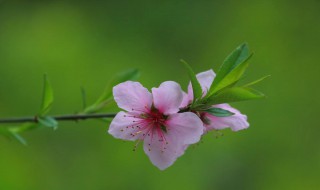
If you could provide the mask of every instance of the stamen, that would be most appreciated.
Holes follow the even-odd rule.
[[[138,140],[136,144],[134,146],[133,151],[137,151],[136,150],[138,146],[141,141],[142,140]]]
[[[140,110],[141,109],[136,109],[132,108],[131,110],[133,111],[144,112],[148,112],[149,111],[147,106],[144,106],[144,109]]]

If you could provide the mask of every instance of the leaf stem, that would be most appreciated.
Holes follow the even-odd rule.
[[[76,114],[52,116],[49,116],[56,120],[61,121],[74,121],[90,119],[105,118],[111,118],[116,116],[116,114],[114,113],[101,113],[99,114]],[[38,123],[38,116],[33,116],[28,117],[10,118],[5,118],[1,119],[0,117],[0,123],[20,123],[29,122]]]

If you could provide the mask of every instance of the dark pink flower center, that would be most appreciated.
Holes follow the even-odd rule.
[[[132,125],[126,127],[126,129],[129,129],[133,132],[130,134],[133,138],[137,136],[139,140],[144,140],[147,136],[151,138],[151,143],[154,141],[159,141],[162,145],[162,150],[163,152],[168,144],[168,142],[165,136],[165,135],[169,129],[167,128],[166,123],[167,116],[160,112],[156,108],[152,108],[150,109],[144,110],[141,114],[135,113],[131,115],[125,115],[125,117],[131,117],[135,118]],[[151,147],[151,144],[149,144],[149,147]],[[151,148],[149,148],[149,151],[151,151]],[[136,111],[138,110],[134,110],[132,111]]]

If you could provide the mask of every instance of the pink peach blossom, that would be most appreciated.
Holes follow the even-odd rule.
[[[215,130],[219,130],[227,128],[231,128],[232,131],[237,131],[248,128],[249,127],[249,123],[247,121],[247,116],[242,114],[236,109],[232,107],[228,104],[220,104],[218,105],[214,105],[211,107],[221,108],[225,110],[227,110],[233,113],[234,113],[234,115],[226,117],[217,117],[205,112],[201,112],[199,113],[204,125],[204,131]],[[203,96],[205,96],[211,85],[215,77],[215,73],[211,70],[207,70],[209,71],[202,72],[198,74],[197,73],[197,78],[202,88],[203,92]],[[191,84],[189,84],[188,89],[188,93],[184,93],[184,97],[182,103],[180,107],[182,108],[188,106],[193,100],[193,93]]]
[[[152,163],[160,169],[163,170],[172,165],[178,157],[184,153],[185,147],[198,142],[203,132],[202,126],[202,122],[196,114],[190,112],[178,113],[183,97],[182,91],[180,85],[171,81],[164,82],[157,88],[152,88],[152,94],[138,82],[127,81],[116,86],[113,89],[114,98],[118,106],[126,111],[119,112],[113,120],[108,131],[112,135],[116,138],[133,141],[144,141],[144,151],[149,157]]]

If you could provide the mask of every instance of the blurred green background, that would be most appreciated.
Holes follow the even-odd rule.
[[[268,99],[264,100],[232,104],[248,116],[251,127],[247,130],[236,133],[225,130],[223,137],[215,138],[214,134],[208,134],[200,144],[189,148],[185,155],[178,159],[173,166],[162,172],[152,165],[140,146],[136,152],[131,151],[135,143],[117,140],[106,133],[108,126],[100,121],[64,122],[56,132],[50,129],[41,129],[25,133],[29,146],[25,147],[16,142],[0,137],[0,189],[7,190],[134,189],[183,189],[188,190],[207,189],[228,190],[239,189],[254,190],[301,189],[314,190],[320,188],[319,110],[320,30],[320,0],[290,1],[228,1],[175,1],[29,1],[1,0],[0,8],[0,117],[35,115],[39,109],[41,98],[43,73],[47,73],[54,87],[55,101],[51,114],[73,113],[81,109],[80,85],[86,88],[89,102],[93,102],[100,94],[111,77],[116,73],[129,68],[138,68],[143,73],[139,81],[149,88],[155,86],[166,80],[173,80],[179,82],[185,90],[188,83],[187,73],[178,61],[182,58],[189,62],[197,73],[212,68],[217,69],[227,54],[244,41],[248,42],[251,50],[255,52],[247,77],[247,81],[269,74],[273,76],[256,87],[268,95]]]

